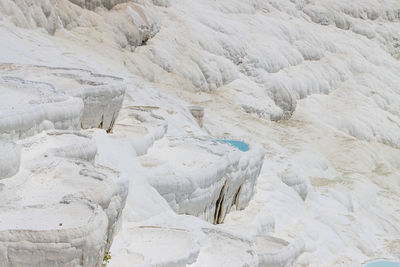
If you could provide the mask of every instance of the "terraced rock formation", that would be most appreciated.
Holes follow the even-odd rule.
[[[90,135],[79,131],[82,127],[86,128],[99,127],[110,131],[122,105],[125,89],[122,79],[114,77],[95,74],[84,70],[22,65],[1,64],[0,69],[0,91],[9,97],[0,100],[0,180],[0,217],[3,218],[0,223],[0,261],[3,266],[101,266],[105,252],[109,250],[119,222],[128,192],[128,181],[119,181],[120,173],[96,163],[97,146]]]
[[[53,94],[63,95],[63,94],[82,99],[84,105],[81,118],[81,128],[85,129],[90,128],[97,128],[104,129],[108,132],[111,132],[120,110],[123,102],[126,86],[122,79],[113,76],[97,74],[87,70],[74,68],[60,68],[43,66],[8,64],[0,64],[0,74],[23,78],[31,81],[25,83],[31,84],[35,81],[47,83],[45,86],[52,86]],[[76,129],[78,125],[71,125],[66,127]],[[41,92],[41,95],[50,94]]]
[[[223,145],[207,140],[203,140],[192,138],[186,138],[184,142],[177,140],[171,140],[165,148],[158,146],[153,149],[160,152],[155,152],[149,155],[155,156],[159,153],[164,153],[170,157],[173,166],[170,172],[166,171],[165,175],[156,174],[150,178],[150,182],[167,201],[174,211],[180,214],[187,214],[196,216],[215,224],[223,223],[225,217],[232,207],[239,209],[244,209],[252,198],[256,181],[263,164],[264,154],[264,150],[260,147],[255,146],[247,152],[241,152],[228,145]],[[192,165],[183,158],[181,159],[174,153],[181,153],[186,149],[192,152],[195,158],[196,164]],[[146,166],[148,161],[152,163],[151,167],[165,164],[166,157],[160,161],[155,158],[146,159],[142,164]],[[210,147],[214,147],[215,152],[211,150],[207,151]],[[168,152],[162,151],[168,148]],[[191,148],[193,147],[200,146],[200,148]],[[185,167],[179,165],[189,165]],[[203,163],[202,158],[206,159]],[[218,146],[224,147],[218,149]]]

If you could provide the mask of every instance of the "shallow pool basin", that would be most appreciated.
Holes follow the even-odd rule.
[[[227,143],[237,148],[241,151],[245,152],[249,150],[249,145],[241,141],[236,140],[222,139],[216,139],[217,142],[223,143]]]
[[[396,262],[383,260],[380,260],[372,262],[366,264],[365,267],[400,267],[400,262]]]

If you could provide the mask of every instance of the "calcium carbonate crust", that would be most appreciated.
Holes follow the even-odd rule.
[[[8,66],[7,70],[14,68],[14,74],[27,72],[34,76],[40,71],[54,74],[57,80],[62,80],[61,75],[84,84],[81,88],[75,88],[67,94],[49,83],[26,80],[18,77],[0,76],[1,91],[9,97],[1,100],[0,137],[7,140],[0,140],[0,150],[4,156],[0,157],[1,201],[5,206],[0,208],[1,217],[9,219],[0,221],[0,261],[6,266],[100,266],[103,261],[104,252],[110,249],[124,206],[129,187],[126,183],[119,181],[119,173],[96,164],[97,145],[90,136],[76,131],[82,126],[81,117],[86,120],[102,118],[99,126],[104,125],[107,129],[111,129],[121,107],[125,89],[121,79],[110,76],[93,74],[88,71],[76,69],[50,68],[37,66]],[[106,80],[114,81],[109,85],[101,82]],[[93,79],[85,79],[85,74]],[[0,70],[4,73],[4,64]],[[53,222],[60,216],[59,222]]]
[[[1,111],[0,118],[0,138],[14,140],[25,138],[39,133],[46,129],[52,128],[59,129],[69,129],[74,130],[80,128],[81,118],[83,110],[83,103],[81,99],[66,95],[58,91],[51,85],[46,83],[24,80],[20,78],[12,77],[0,77],[0,86],[2,92],[9,97],[3,100],[0,107]]]
[[[119,182],[119,173],[113,170],[93,163],[97,149],[90,136],[77,132],[65,131],[58,131],[43,134],[21,141],[22,152],[25,156],[24,168],[15,175],[3,180],[1,202],[8,205],[0,208],[1,217],[8,219],[0,221],[0,260],[7,266],[50,266],[58,265],[67,266],[100,266],[103,260],[104,252],[110,249],[125,202],[128,191],[128,184]],[[77,145],[67,144],[73,141]],[[91,212],[83,211],[88,208]],[[15,183],[19,184],[16,188]]]
[[[71,267],[80,266],[101,266],[103,261],[103,257],[107,244],[106,240],[108,220],[106,215],[102,208],[96,204],[85,201],[65,201],[57,204],[16,207],[0,207],[1,215],[7,217],[6,220],[10,224],[9,228],[1,223],[0,238],[0,261],[4,267],[21,266],[21,267],[36,266],[67,266]],[[32,229],[29,223],[34,224],[40,223],[40,229]],[[80,213],[84,218],[79,217],[75,218],[68,214]],[[15,227],[15,223],[23,225]],[[26,221],[25,225],[20,221]]]
[[[45,156],[48,157],[54,156],[63,158],[76,159],[90,162],[94,162],[97,152],[97,145],[90,135],[74,131],[50,131],[46,133],[49,136],[71,135],[75,135],[82,138],[83,140],[82,142],[69,144],[64,146],[55,148],[51,148],[47,150]]]
[[[136,47],[146,43],[147,41],[155,36],[159,30],[159,18],[152,11],[147,12],[141,5],[132,1],[122,0],[61,0],[57,1],[41,0],[23,0],[19,1],[7,0],[2,0],[0,3],[0,14],[12,23],[19,27],[30,28],[41,28],[46,30],[50,34],[54,34],[59,30],[67,30],[80,32],[84,27],[88,34],[93,36],[100,34],[105,39],[111,39],[114,45],[132,52]],[[154,0],[154,5],[164,6],[168,5],[168,0]]]
[[[216,162],[198,170],[195,170],[183,176],[174,176],[154,177],[150,179],[150,183],[167,201],[174,211],[180,214],[188,214],[200,217],[209,222],[216,223],[222,223],[226,215],[234,205],[238,209],[244,209],[251,199],[254,193],[254,187],[262,166],[264,157],[264,150],[260,147],[254,147],[250,151],[246,152],[233,151],[225,155]]]
[[[293,266],[296,260],[305,250],[305,242],[300,239],[290,243],[284,240],[270,236],[257,236],[255,239],[255,243],[257,247],[257,251],[259,259],[259,266],[270,267],[280,267]],[[276,249],[271,249],[268,245],[268,243],[273,245]]]
[[[18,146],[13,142],[0,140],[0,180],[14,175],[19,171],[20,161],[20,153],[21,155],[20,147]],[[0,194],[1,192],[1,186],[0,188]]]
[[[5,64],[0,64],[0,73],[37,81],[46,82],[53,85],[55,89],[73,97],[82,99],[84,105],[81,123],[82,129],[93,128],[99,128],[104,129],[110,133],[117,118],[122,105],[126,89],[126,85],[122,79],[114,76],[98,74],[87,70],[75,68],[67,68],[31,65]]]

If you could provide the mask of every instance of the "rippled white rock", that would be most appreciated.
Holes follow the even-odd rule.
[[[214,162],[205,164],[201,167],[193,170],[175,175],[157,175],[150,177],[150,184],[155,187],[160,194],[166,199],[169,204],[177,213],[194,215],[213,223],[222,223],[226,215],[234,205],[238,209],[243,209],[247,206],[253,195],[255,183],[262,167],[264,155],[264,151],[261,147],[256,147],[247,152],[240,152],[236,150],[228,153]]]
[[[81,99],[65,95],[58,91],[50,84],[39,82],[29,81],[13,77],[0,77],[0,87],[2,94],[7,95],[0,100],[0,137],[6,139],[16,140],[34,135],[46,129],[79,129],[83,110],[83,103]]]
[[[150,10],[146,10],[140,5],[131,1],[123,0],[68,0],[60,2],[54,2],[46,0],[39,0],[35,1],[25,0],[20,1],[6,0],[0,1],[0,12],[4,18],[11,20],[16,26],[27,28],[44,28],[49,34],[54,34],[59,30],[71,30],[82,31],[81,27],[85,27],[89,34],[93,36],[100,34],[106,39],[110,39],[112,44],[132,52],[136,47],[145,43],[155,35],[159,30],[159,18]],[[160,5],[167,5],[167,0],[161,1],[153,0]],[[130,12],[125,12],[127,8]]]
[[[65,201],[59,204],[24,206],[25,207],[0,206],[0,212],[2,219],[0,222],[0,259],[2,266],[19,266],[24,267],[35,266],[100,266],[103,261],[103,256],[106,244],[107,228],[108,223],[106,214],[98,205],[87,202]]]
[[[0,243],[0,257],[5,266],[28,266],[32,264],[40,266],[54,265],[71,266],[95,266],[103,262],[104,252],[109,250],[117,228],[126,199],[128,187],[126,183],[119,181],[119,173],[111,169],[95,164],[95,158],[98,148],[89,135],[72,131],[52,131],[17,141],[21,150],[16,161],[21,163],[21,167],[12,173],[2,172],[9,175],[3,177],[0,198],[2,205],[0,209],[0,216],[7,220],[1,220]],[[43,251],[39,256],[29,257],[30,254],[36,255],[38,250]],[[9,143],[7,148],[18,147]],[[13,162],[9,161],[8,168],[12,167]]]
[[[0,140],[0,179],[7,178],[14,175],[19,171],[20,163],[20,147],[18,146],[13,142],[6,141]],[[0,190],[1,192],[1,188],[0,186]]]
[[[122,79],[117,77],[98,74],[83,69],[69,68],[58,68],[45,66],[6,64],[0,64],[0,73],[6,75],[18,77],[34,81],[45,82],[54,87],[54,91],[62,92],[73,97],[82,98],[84,105],[80,126],[85,129],[90,128],[100,128],[111,131],[117,118],[123,102],[126,86]]]
[[[295,241],[291,244],[284,240],[267,236],[258,236],[254,239],[256,240],[257,252],[259,256],[259,265],[267,267],[276,267],[280,266],[284,267],[289,266],[293,266],[299,255],[303,253],[305,249],[304,241],[300,240]]]
[[[256,236],[273,235],[289,241],[304,239],[306,250],[295,265],[305,266],[338,265],[357,266],[371,257],[398,258],[398,239],[400,218],[397,212],[399,184],[399,90],[399,52],[398,1],[367,0],[351,2],[345,0],[299,1],[254,0],[145,1],[119,5],[108,11],[101,7],[91,11],[65,1],[59,1],[58,11],[47,1],[35,1],[28,7],[25,1],[0,0],[2,18],[0,33],[8,42],[0,42],[2,61],[73,66],[94,69],[102,73],[113,73],[128,80],[127,105],[149,105],[162,107],[168,126],[167,136],[178,138],[184,135],[235,135],[251,142],[262,143],[267,152],[254,198],[244,210],[230,212],[221,228],[228,228],[244,235],[253,243]],[[145,224],[157,219],[159,224],[176,226],[190,216],[174,216],[163,198],[142,180],[150,174],[135,161],[136,152],[126,140],[119,143],[117,136],[99,138],[101,159],[118,168],[124,166],[125,176],[133,181],[125,221],[125,228],[132,228],[132,221]],[[206,237],[197,261],[211,263],[219,256],[216,247],[231,257],[246,254],[248,246],[224,239],[225,246],[208,246]],[[119,257],[118,267],[130,264],[134,254],[125,249],[135,236],[126,231],[113,253]],[[199,129],[185,109],[190,105],[205,106],[208,115],[204,119],[204,129]],[[289,245],[283,254],[290,263],[298,253]],[[181,227],[198,230],[202,226],[197,219]],[[243,257],[243,264],[258,264],[250,257]],[[265,263],[271,254],[263,250]],[[136,130],[140,138],[145,131],[141,128]],[[22,26],[34,30],[25,30],[12,25]],[[275,123],[268,120],[289,119]],[[55,35],[50,37],[42,28]],[[152,2],[167,7],[153,6]],[[189,151],[182,156],[190,157]]]

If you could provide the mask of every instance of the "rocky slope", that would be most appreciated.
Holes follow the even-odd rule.
[[[0,0],[0,35],[8,42],[0,42],[0,61],[5,62],[88,69],[125,78],[127,85],[124,102],[112,136],[97,131],[91,132],[98,145],[97,162],[120,171],[122,179],[130,180],[130,193],[127,197],[122,227],[113,244],[111,266],[127,266],[133,262],[139,265],[177,266],[190,264],[200,266],[271,266],[296,264],[300,266],[356,266],[370,259],[383,257],[399,260],[400,216],[399,212],[400,112],[399,12],[400,4],[394,0],[332,1],[273,0],[129,1],[56,1]],[[164,132],[167,138],[199,137],[241,139],[251,144],[260,142],[266,151],[254,198],[244,210],[235,211],[234,205],[222,225],[212,226],[193,217],[176,215],[170,207],[173,198],[164,199],[148,182],[157,177],[183,177],[178,169],[196,165],[190,161],[197,149],[181,149],[175,158],[141,158]],[[193,105],[205,107],[202,129],[191,115],[187,107]],[[38,129],[46,129],[53,120],[42,115],[43,123],[26,132],[32,135]],[[137,107],[153,110],[156,117],[162,117],[166,125],[150,115],[137,114]],[[15,165],[1,167],[2,176],[15,175]],[[159,145],[153,155],[169,153],[173,147],[166,149]],[[82,112],[83,102],[76,101],[76,114]],[[3,77],[2,84],[20,81]],[[66,101],[70,98],[64,95],[56,101]],[[167,253],[152,253],[155,247]],[[185,191],[177,186],[176,195]],[[13,155],[18,159],[18,151],[14,149]],[[40,104],[31,103],[33,109]]]

